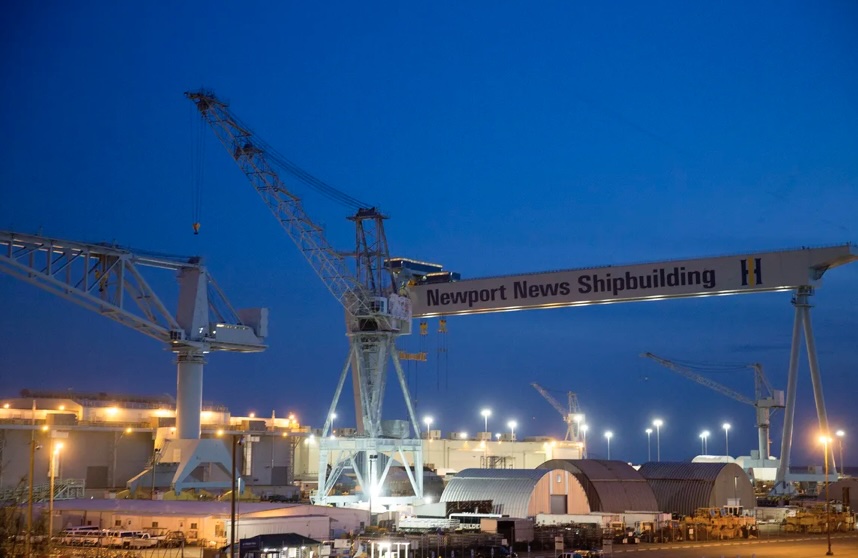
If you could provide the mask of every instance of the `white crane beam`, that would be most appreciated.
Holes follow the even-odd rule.
[[[592,305],[596,304],[795,290],[800,287],[816,285],[828,269],[858,260],[858,248],[851,243],[827,247],[752,253],[730,256],[658,262],[623,266],[593,267],[518,275],[463,280],[450,283],[412,286],[408,288],[414,318]]]

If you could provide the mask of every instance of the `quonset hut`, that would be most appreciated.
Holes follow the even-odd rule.
[[[574,460],[557,459],[544,462],[538,469],[560,469],[570,472],[583,487],[589,504],[590,510],[594,512],[621,513],[629,511],[656,511],[660,510],[657,500],[647,480],[637,471],[625,462],[610,460]]]
[[[734,463],[647,462],[638,471],[648,482],[654,494],[661,511],[686,515],[693,515],[697,508],[708,508],[741,507],[746,511],[754,511],[756,502],[753,486],[746,472]]]
[[[473,468],[460,471],[447,485],[441,497],[441,502],[492,501],[492,513],[500,514],[516,518],[534,517],[538,514],[587,514],[590,510],[584,489],[576,478],[569,471],[561,469],[479,469]]]

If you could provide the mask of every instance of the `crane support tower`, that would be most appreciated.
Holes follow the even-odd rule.
[[[556,410],[560,413],[567,426],[564,441],[583,443],[580,428],[581,424],[585,418],[578,403],[577,395],[571,391],[567,392],[567,408],[564,408],[547,390],[537,383],[531,383],[531,386]]]
[[[759,363],[749,364],[745,366],[754,371],[755,396],[753,400],[696,372],[691,366],[681,364],[648,352],[641,355],[691,380],[742,403],[752,406],[756,409],[756,425],[758,432],[758,443],[759,459],[767,461],[770,457],[770,434],[771,414],[774,409],[781,409],[785,407],[784,392],[780,390],[774,390],[764,374],[762,367]]]
[[[418,501],[423,499],[423,460],[419,426],[395,345],[397,337],[411,332],[411,304],[408,298],[399,294],[398,278],[407,274],[394,275],[389,265],[389,251],[384,229],[385,215],[373,207],[362,207],[350,218],[356,226],[355,266],[351,267],[345,257],[330,244],[321,227],[305,213],[301,200],[281,178],[277,166],[296,179],[312,185],[320,181],[279,156],[232,113],[228,105],[208,90],[186,93],[264,202],[345,312],[349,352],[335,389],[335,393],[325,421],[320,447],[318,489],[313,497],[314,503],[327,504],[354,501],[355,497],[332,495],[332,489],[345,468],[352,467],[362,490],[359,500],[377,504]],[[329,436],[333,416],[349,371],[351,371],[355,405],[357,437],[347,438]],[[390,360],[393,365],[408,414],[408,421],[382,421],[382,407]],[[406,471],[414,496],[400,498],[383,495],[383,487],[394,459],[398,459]]]
[[[60,296],[162,342],[177,356],[176,428],[174,437],[160,430],[154,448],[161,456],[156,464],[128,482],[133,490],[145,480],[144,486],[168,486],[178,493],[187,488],[229,488],[231,484],[231,458],[220,439],[200,439],[203,372],[206,354],[212,351],[259,352],[266,348],[263,342],[267,334],[268,311],[264,308],[234,310],[210,275],[201,258],[157,255],[106,244],[92,244],[0,230],[0,270],[49,292]],[[179,285],[178,307],[174,317],[144,277],[144,268],[166,269],[176,273]],[[203,464],[213,464],[219,467],[222,479],[199,480],[194,473]]]
[[[593,267],[518,275],[472,279],[437,285],[431,284],[413,285],[408,288],[414,318],[579,306],[610,303],[787,291],[795,293],[792,300],[795,311],[786,396],[782,453],[777,474],[775,492],[789,488],[786,482],[792,437],[801,334],[803,330],[820,431],[829,432],[815,342],[810,317],[810,297],[828,270],[858,260],[858,250],[853,243],[832,246],[740,254],[728,256],[646,263],[642,264]]]

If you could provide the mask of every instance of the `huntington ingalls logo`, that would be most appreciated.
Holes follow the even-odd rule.
[[[742,286],[757,286],[763,284],[762,273],[761,258],[749,258],[741,260]]]

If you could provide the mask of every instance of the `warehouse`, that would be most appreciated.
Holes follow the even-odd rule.
[[[756,501],[752,483],[743,469],[734,463],[721,463],[649,462],[641,466],[639,472],[649,483],[661,511],[691,516],[699,508],[731,508],[731,513],[737,513],[739,508],[745,512],[753,511],[756,505]]]
[[[630,511],[659,511],[658,503],[649,484],[641,474],[625,462],[608,460],[576,460],[554,459],[546,462],[538,467],[542,469],[560,469],[570,472],[584,488],[590,510],[594,512],[619,513]]]
[[[231,501],[171,501],[120,499],[78,499],[54,501],[54,524],[55,530],[81,525],[90,525],[102,528],[121,528],[134,531],[156,528],[183,532],[187,541],[205,546],[224,546],[231,528]],[[239,538],[249,538],[260,534],[293,533],[307,537],[324,540],[361,531],[369,522],[369,512],[356,508],[339,508],[298,504],[262,502],[237,502],[237,524]]]
[[[586,514],[590,511],[584,489],[576,478],[568,471],[561,469],[465,469],[459,473],[448,483],[441,497],[441,502],[492,501],[492,513],[518,518],[533,517],[539,514]]]

